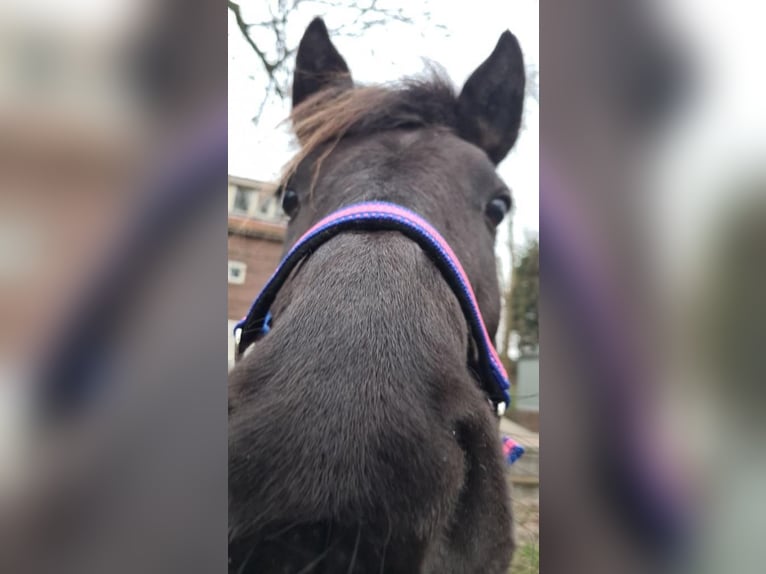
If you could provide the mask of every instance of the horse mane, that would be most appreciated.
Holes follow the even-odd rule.
[[[314,175],[315,179],[322,161],[330,154],[337,143],[345,137],[360,136],[393,129],[410,129],[439,126],[454,130],[457,122],[457,95],[454,87],[443,70],[431,65],[426,73],[394,83],[350,88],[336,85],[320,90],[295,107],[290,116],[293,132],[300,146],[298,153],[284,168],[281,184],[287,182],[301,163],[324,146],[329,144],[316,161]]]

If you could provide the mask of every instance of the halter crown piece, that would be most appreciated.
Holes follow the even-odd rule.
[[[478,351],[478,358],[471,367],[478,376],[478,381],[498,415],[502,415],[510,402],[508,377],[495,348],[488,334],[474,293],[463,267],[447,242],[435,228],[416,213],[396,204],[384,202],[365,202],[351,205],[337,210],[321,220],[306,232],[290,249],[253,303],[246,317],[237,323],[234,328],[235,348],[235,360],[239,360],[244,352],[256,339],[267,334],[271,327],[271,316],[269,310],[279,290],[297,264],[323,243],[345,231],[398,231],[417,243],[436,265],[455,294],[467,321]],[[506,437],[504,450],[508,461],[512,462],[523,453],[523,448]]]

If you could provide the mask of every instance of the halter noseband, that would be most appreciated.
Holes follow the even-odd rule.
[[[401,206],[385,202],[366,202],[352,205],[338,210],[319,221],[298,240],[285,256],[252,305],[246,317],[236,324],[234,331],[235,343],[235,360],[239,360],[249,345],[269,331],[271,320],[269,309],[281,287],[297,264],[323,243],[342,232],[351,230],[372,231],[398,231],[417,243],[436,265],[455,294],[466,318],[478,351],[478,358],[472,368],[478,375],[479,382],[498,415],[502,415],[510,401],[508,376],[488,334],[471,285],[461,264],[447,242],[435,228],[417,214]]]

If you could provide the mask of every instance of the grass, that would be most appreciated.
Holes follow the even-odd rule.
[[[516,550],[509,574],[538,574],[539,570],[539,542],[530,542],[520,545]]]

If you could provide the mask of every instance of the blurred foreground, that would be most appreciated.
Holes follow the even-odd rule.
[[[211,2],[146,1],[78,2],[11,1],[0,4],[0,533],[0,572],[207,572],[226,569],[226,347],[215,325],[226,309],[225,284],[219,280],[225,259],[225,211],[218,197],[226,182],[225,85],[225,11]]]
[[[545,410],[540,433],[547,453],[542,464],[541,548],[543,572],[762,572],[766,553],[763,537],[766,525],[766,430],[764,412],[766,292],[766,82],[762,71],[764,9],[740,2],[559,2],[542,5],[542,55],[546,69],[543,85],[541,192],[542,375]]]

